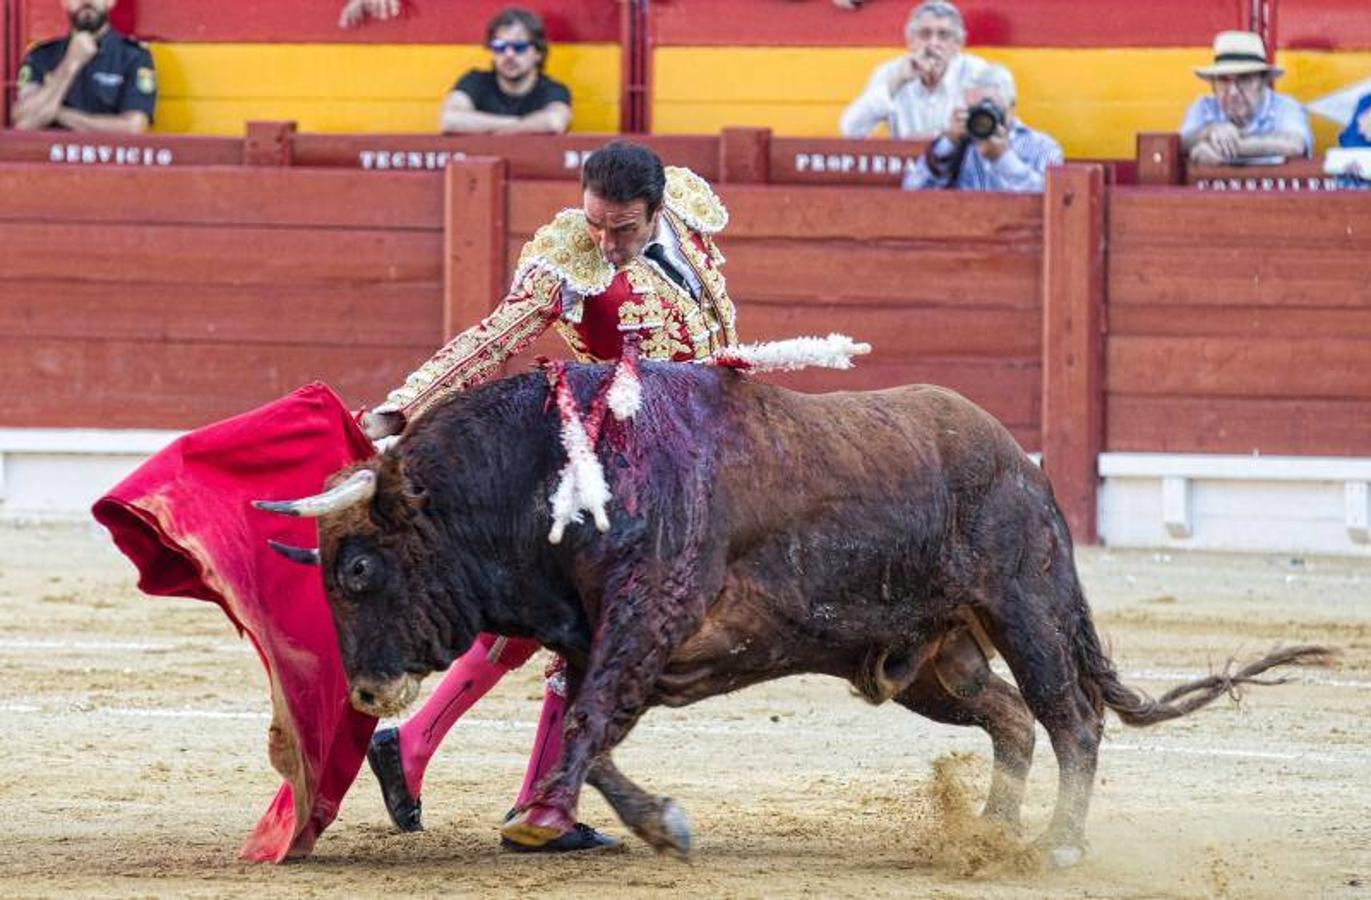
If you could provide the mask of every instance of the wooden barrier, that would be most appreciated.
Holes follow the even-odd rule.
[[[0,165],[0,186],[9,200],[0,214],[0,341],[7,350],[0,373],[23,399],[0,412],[0,425],[186,427],[253,406],[313,377],[327,379],[355,403],[373,402],[440,343],[497,303],[522,243],[557,210],[580,202],[574,180],[510,179],[503,160],[467,158],[438,173],[392,173],[294,168],[69,168],[38,165]],[[841,330],[872,341],[877,349],[854,373],[801,373],[784,380],[805,389],[870,388],[914,381],[940,382],[962,390],[1001,418],[1030,450],[1039,447],[1042,204],[1040,198],[722,183],[718,187],[733,216],[723,243],[731,292],[740,306],[740,334],[749,341]],[[565,354],[554,337],[542,349]],[[300,337],[282,337],[287,323]]]
[[[374,401],[430,353],[441,332],[443,212],[442,175],[369,175],[317,170],[223,168],[79,169],[13,164],[0,169],[0,378],[6,386],[0,425],[32,427],[190,428],[249,409],[313,379],[325,380],[354,402]]]
[[[1044,200],[1042,439],[1044,465],[1052,480],[1055,493],[1076,539],[1087,544],[1097,541],[1096,522],[1097,459],[1103,443],[1103,357],[1105,242],[1105,189],[1103,168],[1074,166],[1053,169],[1049,173]]]
[[[1252,191],[1304,192],[1337,190],[1337,177],[1324,174],[1321,161],[1300,159],[1277,165],[1212,166],[1189,165],[1182,151],[1179,135],[1172,133],[1140,133],[1137,139],[1137,182],[1143,185],[1187,185],[1197,189],[1217,192]]]
[[[923,381],[958,388],[1004,421],[1027,450],[1040,450],[1076,537],[1093,540],[1097,453],[1107,451],[1371,456],[1371,320],[1365,258],[1371,247],[1371,198],[1353,193],[1201,193],[1182,187],[1109,187],[1098,166],[1054,169],[1043,197],[775,183],[776,144],[764,133],[740,129],[716,140],[719,191],[732,215],[721,243],[745,341],[842,330],[876,347],[851,373],[801,372],[779,380],[802,390],[855,389]],[[0,426],[187,428],[258,405],[313,377],[328,380],[352,403],[373,403],[445,339],[494,308],[524,241],[557,210],[580,202],[576,180],[518,175],[550,171],[514,159],[469,156],[439,172],[280,167],[0,165],[0,374],[8,388]],[[265,161],[300,136],[264,126],[246,142]],[[561,341],[550,335],[531,352],[565,355]]]
[[[1108,281],[1109,318],[1106,449],[1118,451],[1371,456],[1371,287],[1365,262],[1371,249],[1371,198],[1355,193],[1288,194],[1236,193],[1198,197],[1187,191],[1118,190],[1110,199]]]
[[[0,161],[80,165],[178,166],[185,165],[269,165],[328,168],[351,168],[381,172],[442,170],[454,159],[497,156],[505,159],[512,179],[576,179],[585,157],[618,134],[527,135],[516,138],[494,135],[380,134],[356,135],[301,133],[292,122],[250,122],[244,138],[152,134],[117,138],[55,131],[33,132],[0,131]],[[668,164],[687,166],[710,181],[762,183],[898,186],[906,170],[927,146],[921,142],[848,140],[825,138],[773,138],[768,129],[726,128],[718,135],[629,135],[651,146]]]

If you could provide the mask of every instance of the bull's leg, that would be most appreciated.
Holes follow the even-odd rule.
[[[682,858],[688,855],[691,845],[691,837],[688,820],[682,808],[671,799],[651,794],[634,783],[617,768],[609,754],[605,753],[595,759],[589,768],[587,781],[605,797],[621,820],[637,835],[660,852],[667,852]]]
[[[693,573],[672,570],[649,577],[639,570],[628,570],[619,588],[607,590],[590,657],[567,712],[563,755],[557,768],[540,785],[529,805],[503,827],[502,835],[517,843],[537,847],[574,826],[578,796],[592,760],[617,746],[646,708],[653,688],[673,651],[687,635],[699,627],[706,604],[699,586],[699,571],[710,572],[709,566],[698,565]]]
[[[930,719],[949,724],[980,727],[987,732],[992,741],[994,759],[992,780],[983,813],[985,817],[1003,821],[1017,829],[1027,774],[1031,764],[1035,740],[1033,715],[1016,689],[993,673],[978,644],[965,627],[951,633],[930,662],[923,666],[915,682],[894,698],[903,706]]]
[[[1052,820],[1038,843],[1049,855],[1050,863],[1059,866],[1074,865],[1084,853],[1084,827],[1094,781],[1103,723],[1103,709],[1092,702],[1081,686],[1079,667],[1073,651],[1074,622],[1060,621],[1063,610],[1071,608],[1068,601],[1053,596],[1060,587],[1043,578],[1030,585],[1012,586],[992,608],[980,610],[988,632],[1010,666],[1027,706],[1048,732],[1059,767],[1059,790]]]

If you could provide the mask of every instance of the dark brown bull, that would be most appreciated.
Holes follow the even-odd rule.
[[[483,631],[534,638],[569,658],[571,693],[562,763],[505,833],[532,844],[570,828],[585,779],[602,791],[628,826],[659,850],[688,851],[690,835],[678,807],[637,787],[613,766],[609,754],[651,705],[678,706],[785,675],[819,672],[847,680],[873,703],[891,699],[936,721],[982,727],[994,743],[994,775],[984,813],[1016,824],[1039,720],[1050,737],[1061,770],[1057,806],[1041,845],[1059,865],[1079,859],[1106,706],[1129,725],[1147,725],[1186,714],[1276,664],[1321,660],[1324,650],[1306,647],[1273,654],[1234,675],[1193,681],[1154,701],[1123,685],[1100,645],[1075,572],[1071,539],[1046,477],[995,419],[953,391],[921,385],[869,393],[797,394],[723,370],[689,365],[644,364],[642,408],[633,420],[606,424],[598,452],[614,497],[609,531],[574,525],[558,546],[549,545],[549,496],[565,460],[543,376],[517,376],[453,398],[416,421],[394,447],[354,472],[328,497],[275,506],[276,511],[320,515],[320,559],[355,706],[372,714],[392,714],[415,697],[419,678],[449,665]],[[973,618],[1006,660],[1019,689],[994,674],[964,623]],[[580,402],[586,404],[608,370],[573,366],[568,375]]]

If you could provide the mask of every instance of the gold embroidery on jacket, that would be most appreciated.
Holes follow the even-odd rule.
[[[453,391],[466,390],[495,376],[505,361],[533,342],[558,315],[561,280],[548,271],[535,270],[526,274],[504,302],[478,324],[462,332],[407,378],[404,384],[389,395],[379,411],[398,410],[410,421]]]
[[[583,296],[599,294],[608,288],[615,275],[615,269],[604,257],[590,235],[583,210],[567,209],[558,213],[550,223],[540,228],[522,250],[516,267],[515,282],[519,282],[526,273],[535,268],[545,269],[555,274],[575,291]]]
[[[711,235],[721,231],[728,223],[728,214],[726,208],[705,180],[687,168],[668,165],[665,169],[666,183],[663,203],[692,229],[706,235]]]

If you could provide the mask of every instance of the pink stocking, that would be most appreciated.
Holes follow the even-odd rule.
[[[539,647],[538,642],[527,639],[507,639],[494,654],[492,649],[500,639],[496,635],[482,634],[467,652],[450,667],[433,693],[419,710],[399,727],[399,748],[407,785],[412,796],[419,797],[426,766],[444,737],[461,716],[484,695],[509,671],[523,664]]]
[[[530,801],[535,789],[542,780],[558,763],[561,757],[564,714],[566,705],[564,675],[559,671],[548,677],[544,700],[532,751],[523,785],[516,800],[515,807],[522,808]]]

